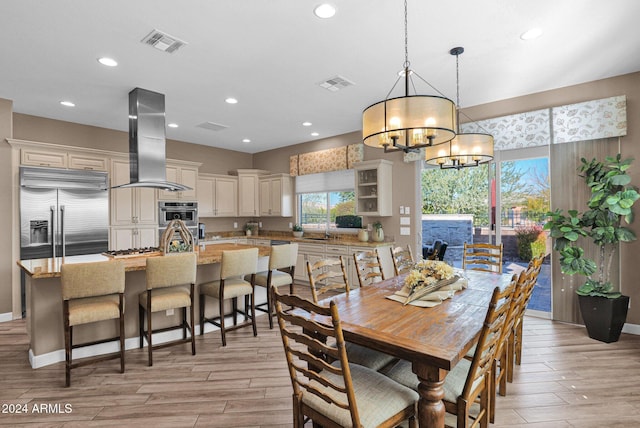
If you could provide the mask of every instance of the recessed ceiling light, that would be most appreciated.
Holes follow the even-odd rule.
[[[75,107],[75,104],[73,102],[69,101],[60,101],[60,104],[67,107]]]
[[[225,99],[225,102],[229,104],[234,104],[238,103],[238,100],[234,98],[230,97]]]
[[[310,126],[313,124],[310,122],[303,122],[302,125],[306,127]]]
[[[319,136],[319,133],[315,132],[311,133],[311,136],[315,136],[313,137]]]
[[[336,7],[333,5],[328,3],[324,3],[319,5],[314,8],[314,14],[318,17],[324,19],[330,18],[334,16],[336,12]]]
[[[167,126],[171,128],[178,128],[179,126],[178,124],[174,123],[169,123]]]
[[[250,139],[246,138],[241,141],[244,143],[250,143],[251,141]]]
[[[541,36],[543,31],[539,28],[533,28],[521,34],[520,37],[523,40],[532,40],[537,38]]]
[[[106,57],[100,57],[102,58],[98,58],[98,62],[103,65],[110,67],[115,67],[119,64],[114,59]]]

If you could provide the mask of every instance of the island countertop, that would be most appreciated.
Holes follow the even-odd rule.
[[[17,263],[25,273],[35,279],[48,278],[55,278],[60,276],[60,268],[62,264],[70,263],[99,262],[113,259],[114,258],[100,254],[85,255],[27,260],[19,260]],[[221,261],[222,253],[224,251],[236,250],[250,248],[259,248],[259,256],[268,256],[270,253],[270,247],[266,246],[226,243],[203,245],[197,247],[196,251],[198,255],[198,265],[218,263]],[[125,272],[146,270],[146,259],[149,257],[159,257],[142,255],[134,257],[117,258],[125,264]]]

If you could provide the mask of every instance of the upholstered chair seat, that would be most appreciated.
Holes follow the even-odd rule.
[[[97,297],[90,297],[72,300],[69,301],[69,325],[71,326],[118,318],[119,316],[119,295],[112,295]],[[123,311],[124,309],[124,301],[123,303]]]

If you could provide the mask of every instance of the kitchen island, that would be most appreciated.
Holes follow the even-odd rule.
[[[30,343],[29,360],[32,367],[36,368],[59,362],[64,360],[64,346],[60,268],[62,264],[106,261],[111,258],[101,254],[24,260],[17,262],[26,275],[26,315],[27,333]],[[125,291],[125,349],[132,349],[139,347],[138,328],[138,295],[146,289],[145,269],[147,256],[120,258],[125,265],[126,276]],[[270,247],[266,246],[221,243],[212,245],[202,245],[197,248],[198,262],[196,285],[219,278],[219,265],[223,251],[253,248],[259,248],[259,270],[266,270]],[[116,322],[106,321],[74,327],[74,342],[79,343],[112,337],[116,336]],[[106,343],[76,350],[76,358],[118,351],[116,343]],[[154,313],[154,325],[159,328],[179,324],[180,310],[174,313]],[[176,330],[154,335],[154,343],[169,341],[181,336],[181,331]],[[266,290],[262,287],[256,287],[256,305],[266,300]],[[210,301],[207,305],[207,314],[218,314],[218,305]],[[196,291],[195,303],[197,309],[199,297]],[[215,328],[207,323],[206,332]],[[194,326],[194,331],[199,334],[199,326]]]

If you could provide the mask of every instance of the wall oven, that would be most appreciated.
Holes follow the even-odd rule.
[[[164,201],[160,201],[158,209],[159,227],[164,229],[173,220],[177,219],[183,221],[188,228],[198,228],[198,213],[197,202],[184,202]]]
[[[159,227],[158,236],[159,242],[166,228],[173,219],[182,220],[194,238],[194,244],[197,244],[198,238],[198,215],[197,202],[187,202],[161,201],[158,204],[158,209]],[[181,240],[177,232],[174,236],[174,240]]]

